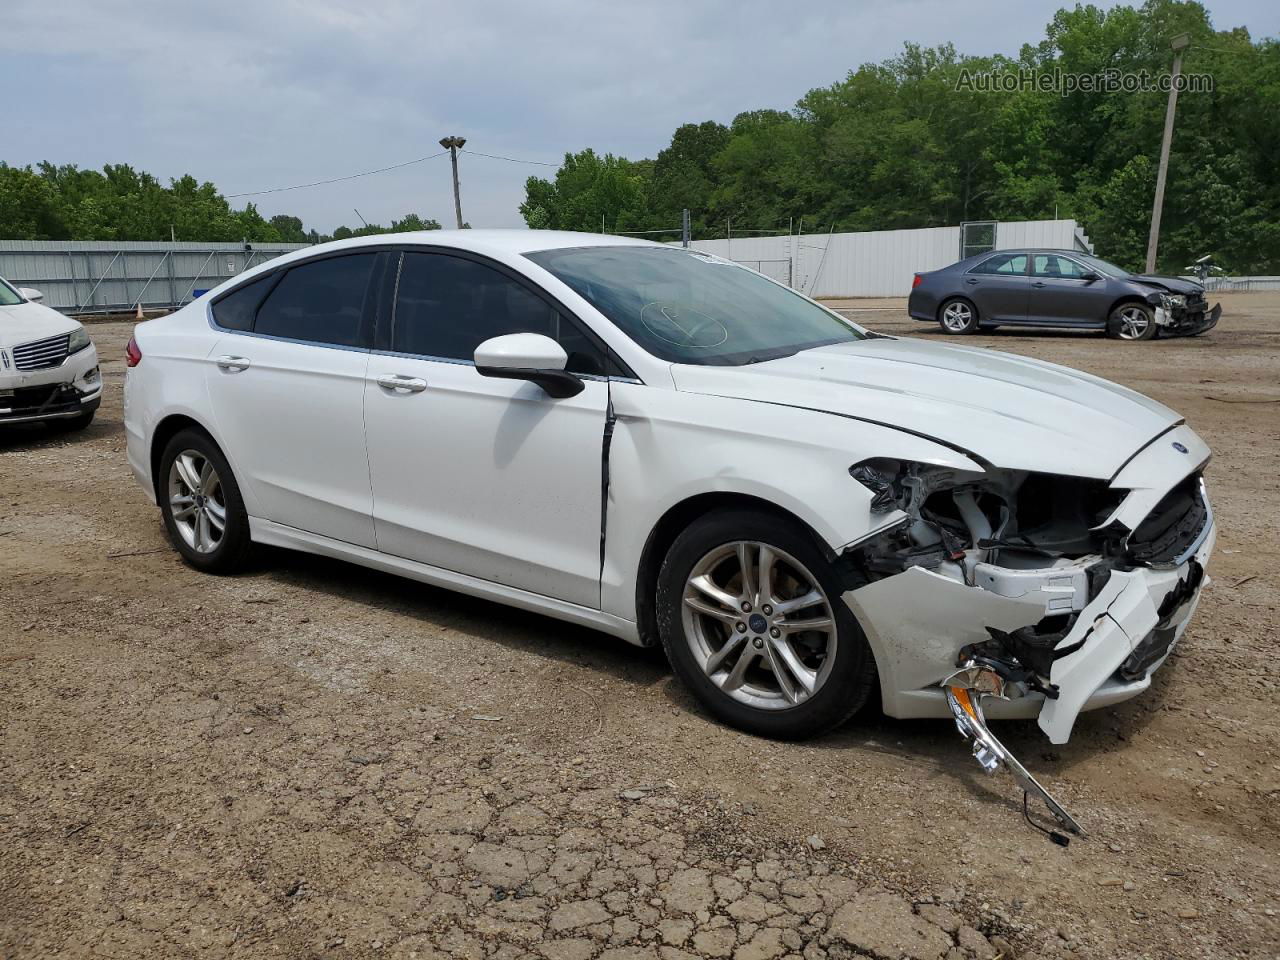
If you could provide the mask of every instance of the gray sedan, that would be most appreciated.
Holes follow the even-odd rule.
[[[1198,335],[1217,325],[1221,310],[1220,304],[1209,310],[1202,285],[1180,278],[1133,274],[1096,257],[1079,251],[1022,249],[981,253],[938,270],[916,274],[908,303],[910,317],[938,323],[947,334],[972,334],[982,327],[1009,325],[1101,330],[1118,339],[1147,340],[1159,335]]]

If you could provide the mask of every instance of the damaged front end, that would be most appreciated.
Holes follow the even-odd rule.
[[[1163,290],[1148,295],[1147,301],[1153,309],[1154,321],[1163,336],[1194,336],[1211,330],[1217,325],[1221,314],[1221,304],[1216,304],[1210,310],[1203,292],[1183,294]]]
[[[1143,691],[1182,634],[1197,602],[1215,529],[1200,472],[1209,455],[1201,440],[1182,425],[1137,453],[1113,481],[995,469],[973,472],[884,459],[863,461],[850,474],[873,493],[872,510],[897,522],[843,552],[850,590],[845,595],[867,634],[880,669],[885,712],[896,717],[953,716],[988,773],[1005,765],[1029,793],[1039,796],[1063,826],[1076,833],[1080,828],[987,729],[986,718],[1036,718],[1052,743],[1066,743],[1079,712],[1119,702]]]

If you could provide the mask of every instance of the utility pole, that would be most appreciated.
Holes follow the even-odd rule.
[[[681,230],[682,236],[682,247],[688,248],[690,243],[690,212],[686,207],[682,212],[682,226]]]
[[[448,136],[439,141],[440,145],[450,151],[452,167],[453,185],[455,204],[456,223],[458,229],[463,229],[463,220],[461,210],[457,155],[457,150],[462,148],[466,142],[464,138],[456,136]]]
[[[1145,268],[1148,274],[1155,272],[1168,162],[1170,153],[1183,52],[1190,42],[1190,36],[1184,33],[1174,38],[1171,43],[1174,54],[1166,113],[1151,221]]]

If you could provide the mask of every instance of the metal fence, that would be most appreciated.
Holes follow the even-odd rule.
[[[937,269],[956,261],[963,241],[974,252],[979,249],[1009,249],[1028,247],[1092,250],[1089,239],[1073,219],[968,224],[959,226],[850,233],[821,232],[692,241],[690,247],[753,267],[812,297],[879,297],[908,295],[914,272]]]
[[[40,289],[46,305],[70,314],[106,313],[135,310],[139,305],[146,309],[175,308],[246,269],[301,247],[307,244],[269,244],[174,242],[25,241],[0,239],[0,275],[14,285]]]

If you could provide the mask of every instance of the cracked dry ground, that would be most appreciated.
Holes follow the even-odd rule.
[[[762,742],[710,722],[673,682],[660,657],[576,628],[328,561],[268,551],[251,574],[226,580],[195,575],[167,549],[155,509],[142,501],[124,465],[119,392],[127,324],[95,324],[109,391],[99,419],[85,435],[65,440],[27,429],[0,438],[0,957],[90,956],[538,958],[542,960],[831,957],[1269,957],[1277,955],[1279,774],[1275,659],[1280,405],[1255,402],[1278,397],[1280,296],[1233,297],[1222,326],[1203,339],[1120,346],[1094,337],[1000,334],[967,341],[1074,365],[1154,395],[1183,412],[1216,450],[1208,475],[1221,526],[1212,586],[1182,649],[1139,701],[1082,718],[1070,745],[1050,749],[1032,723],[997,728],[1092,834],[1063,851],[1023,824],[1011,780],[982,777],[948,722],[865,718],[807,745]],[[854,315],[884,332],[931,335],[931,328],[902,321],[900,304]]]

